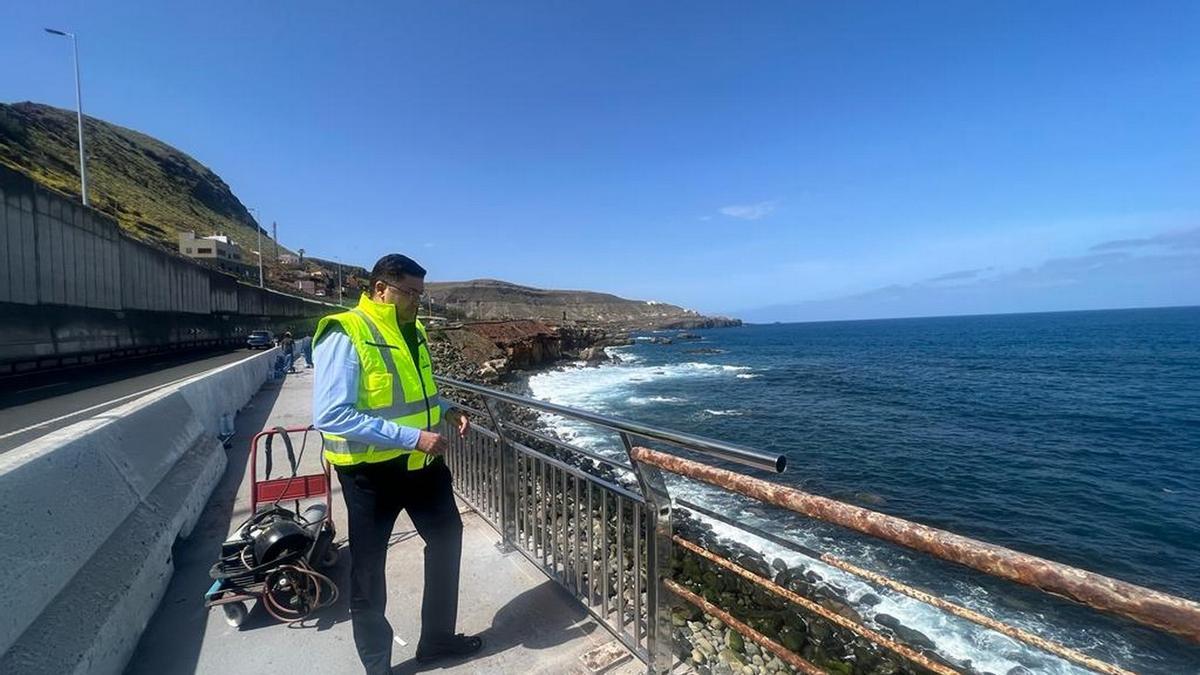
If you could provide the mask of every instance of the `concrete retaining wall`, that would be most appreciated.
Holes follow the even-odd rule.
[[[277,350],[272,350],[164,389],[0,455],[0,522],[5,523],[0,542],[0,594],[5,609],[0,615],[0,673],[120,673],[158,604],[173,572],[171,549],[177,537],[188,537],[224,469],[227,457],[217,436],[222,415],[235,413],[268,378]]]
[[[240,342],[254,329],[304,330],[315,325],[316,318],[337,309],[334,305],[239,283],[234,277],[124,236],[114,219],[40,186],[22,174],[0,165],[0,315],[5,316],[6,329],[0,333],[0,375],[71,364],[71,359],[99,360],[112,355]]]

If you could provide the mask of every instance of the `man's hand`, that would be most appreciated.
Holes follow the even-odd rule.
[[[461,410],[456,408],[449,411],[446,415],[448,422],[452,425],[457,428],[460,437],[465,437],[469,429],[470,425],[469,417]]]
[[[447,443],[444,437],[437,433],[423,430],[420,433],[417,445],[417,449],[432,455],[443,455],[447,449]]]

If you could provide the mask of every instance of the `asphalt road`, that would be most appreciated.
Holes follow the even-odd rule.
[[[240,349],[211,352],[155,356],[126,362],[53,372],[0,381],[0,453],[6,452],[56,429],[101,413],[170,383],[252,356],[255,352]]]

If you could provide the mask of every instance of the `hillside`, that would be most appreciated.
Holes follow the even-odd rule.
[[[150,136],[90,117],[84,117],[88,156],[89,197],[91,206],[116,218],[122,227],[134,237],[170,250],[177,250],[178,232],[191,230],[203,235],[220,233],[229,235],[248,251],[258,248],[253,218],[221,178],[194,158]],[[26,174],[50,188],[75,196],[79,194],[78,162],[75,112],[27,102],[0,106],[0,163]]]
[[[689,328],[739,325],[740,321],[716,317],[705,317],[691,310],[659,302],[626,299],[610,294],[587,291],[537,289],[496,280],[482,279],[462,282],[431,282],[426,285],[427,294],[436,308],[442,307],[450,315],[476,320],[527,319],[542,319],[556,323],[566,321],[608,324],[629,329],[662,328]]]
[[[115,218],[124,231],[134,238],[176,254],[179,232],[193,231],[201,236],[228,234],[242,249],[245,262],[255,265],[258,238],[253,217],[220,176],[188,154],[145,134],[85,115],[90,206]],[[0,162],[59,192],[78,197],[79,185],[75,112],[35,103],[0,104]],[[275,246],[265,225],[262,235],[267,285],[293,293],[311,294],[297,287],[297,279],[309,279],[328,296],[336,296],[336,289],[329,285],[336,276],[335,263],[307,258],[302,265],[281,263],[274,258]],[[295,253],[279,245],[280,255]],[[349,297],[358,291],[346,290]]]

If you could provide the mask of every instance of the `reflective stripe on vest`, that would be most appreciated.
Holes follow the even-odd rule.
[[[327,435],[324,442],[326,456],[330,463],[336,465],[351,465],[363,462],[355,461],[358,457],[363,457],[370,453],[375,453],[374,462],[386,461],[407,455],[407,469],[411,471],[423,468],[433,461],[434,456],[420,451],[399,450],[389,451],[380,451],[376,446],[354,441],[349,441],[337,436]],[[334,462],[329,455],[347,458],[351,461]]]

